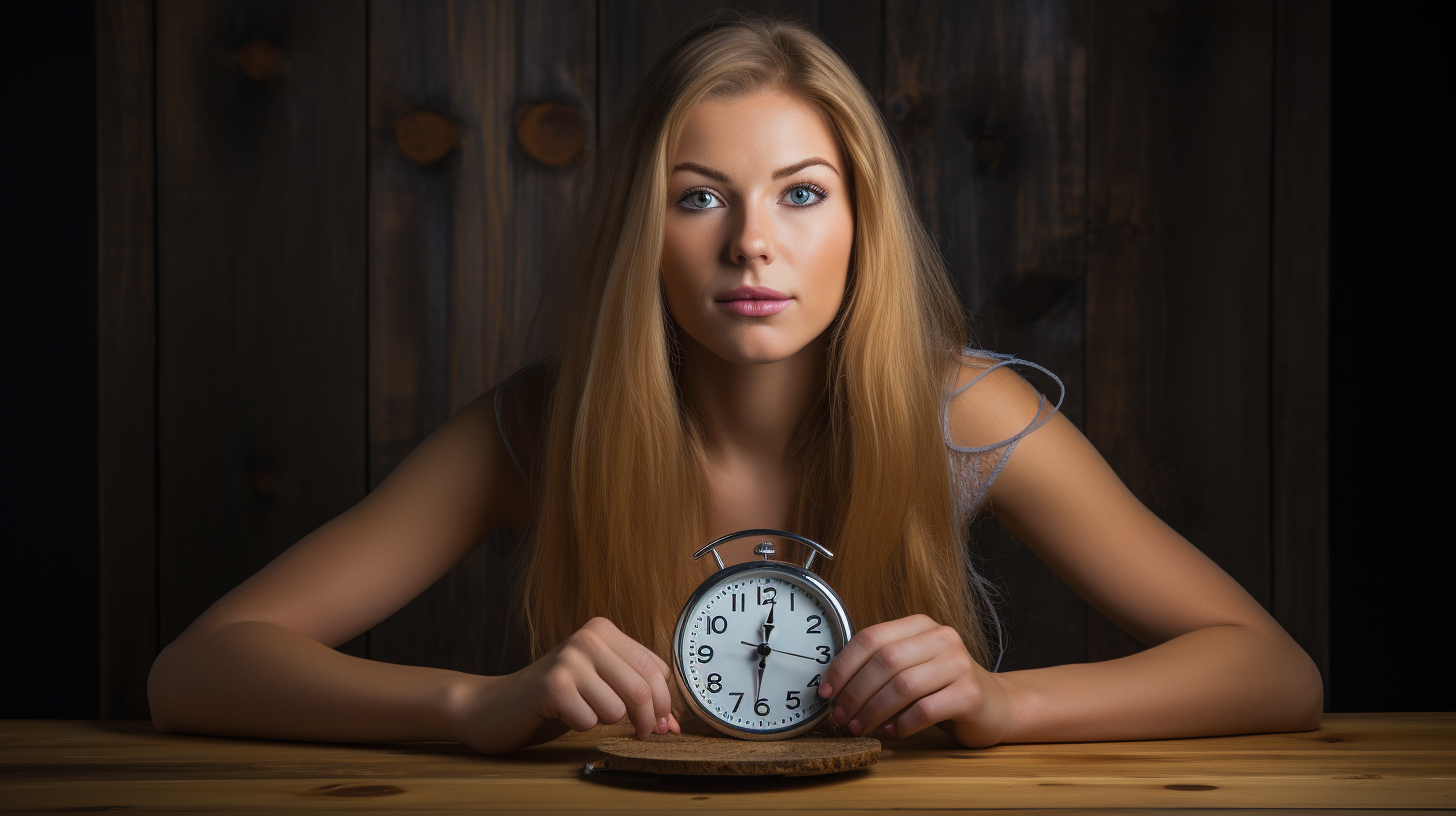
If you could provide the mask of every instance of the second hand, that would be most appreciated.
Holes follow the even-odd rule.
[[[817,658],[815,658],[785,651],[774,647],[773,652],[794,656],[819,662]],[[739,641],[744,645],[748,645],[756,648],[760,644],[755,644],[744,641]]]

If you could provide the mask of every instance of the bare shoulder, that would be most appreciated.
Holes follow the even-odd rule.
[[[982,447],[1006,440],[1023,430],[1038,416],[1038,410],[1047,413],[1040,392],[1009,366],[994,367],[999,360],[986,356],[968,354],[960,357],[952,373],[954,385],[948,391],[953,394],[946,409],[951,443],[963,447]]]
[[[499,526],[525,526],[528,489],[524,479],[514,465],[498,414],[497,388],[492,388],[463,408],[423,440],[374,491],[384,500],[402,500],[418,507],[425,496],[452,497],[460,516],[474,520],[472,526],[487,532]]]

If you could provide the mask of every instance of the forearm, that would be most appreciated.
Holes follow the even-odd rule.
[[[159,655],[149,678],[148,690],[154,724],[161,730],[240,736],[322,741],[374,742],[422,740],[460,740],[463,732],[459,714],[466,696],[498,680],[439,669],[388,664],[344,655],[290,629],[263,622],[236,622],[207,631],[186,633]]]
[[[1011,699],[1012,723],[1002,742],[1056,742],[1146,739],[1241,733],[1310,730],[1317,727],[1323,703],[1320,676],[1310,658],[1286,635],[1230,625],[1196,630],[1134,655],[1100,663],[1064,665],[995,675]]]

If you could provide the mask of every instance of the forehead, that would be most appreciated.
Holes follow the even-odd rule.
[[[761,91],[730,98],[711,98],[698,103],[689,111],[672,162],[697,162],[723,171],[733,178],[769,177],[773,171],[812,156],[828,159],[843,174],[844,168],[832,126],[827,116],[816,106],[800,97],[780,91]]]

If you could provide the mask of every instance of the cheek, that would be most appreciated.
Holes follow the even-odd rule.
[[[662,263],[663,282],[669,306],[680,323],[683,316],[678,314],[679,310],[693,302],[711,279],[712,271],[712,258],[703,256],[708,236],[698,234],[702,225],[686,224],[670,217],[665,226]]]
[[[822,293],[822,297],[815,297],[816,313],[825,312],[832,315],[839,307],[846,285],[854,232],[852,214],[840,213],[837,217],[826,220],[804,235],[795,248],[795,267],[801,270],[813,292]]]

